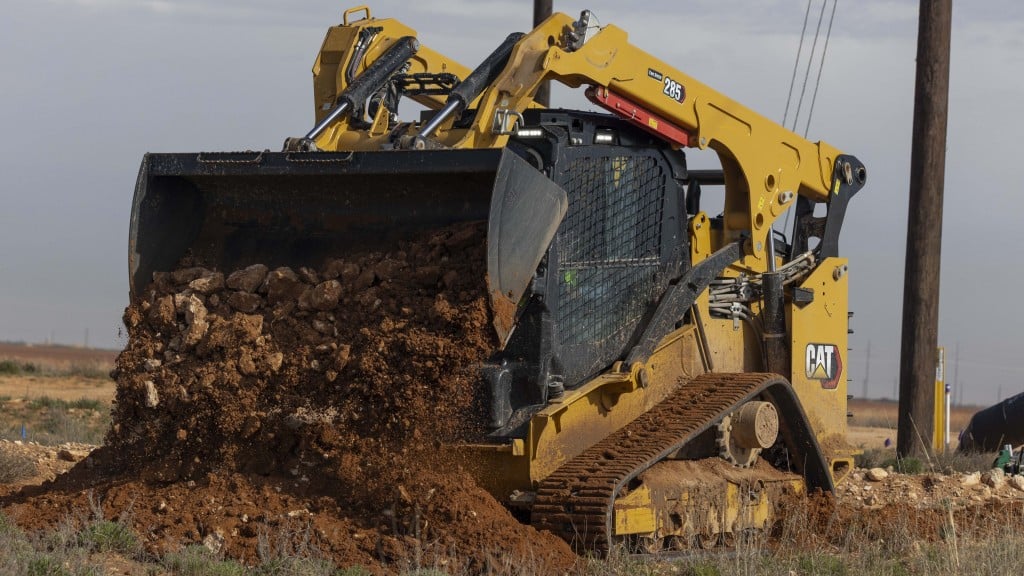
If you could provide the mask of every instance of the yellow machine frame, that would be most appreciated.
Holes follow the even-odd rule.
[[[825,204],[840,192],[835,167],[842,152],[825,142],[811,142],[630,44],[625,30],[609,24],[579,44],[566,39],[576,23],[572,16],[555,14],[519,40],[502,72],[472,104],[476,115],[469,127],[455,128],[455,117],[445,120],[429,138],[440,148],[505,148],[523,111],[536,105],[532,98],[543,81],[554,80],[571,87],[592,86],[600,96],[612,95],[643,111],[644,128],[658,133],[666,128],[683,135],[682,146],[715,150],[721,161],[725,179],[724,228],[712,233],[708,215],[699,212],[689,223],[691,265],[696,265],[727,244],[749,233],[744,255],[724,272],[724,276],[755,275],[774,270],[768,250],[773,225],[801,196]],[[744,372],[765,370],[756,335],[749,328],[711,317],[706,291],[695,303],[697,321],[666,336],[645,364],[619,365],[548,404],[531,418],[526,437],[503,445],[459,446],[460,459],[490,491],[512,502],[573,457],[654,406],[683,382],[705,372]],[[792,372],[785,375],[796,391],[819,442],[824,447],[836,482],[850,471],[854,451],[846,445],[847,375],[848,262],[842,258],[828,257],[800,282],[799,288],[814,294],[812,302],[785,302]],[[344,87],[344,75],[358,34],[369,27],[381,28],[356,70],[361,70],[399,38],[416,33],[393,19],[372,19],[366,7],[346,11],[344,24],[330,30],[314,67],[317,119],[321,119]],[[338,122],[315,140],[321,150],[376,150],[391,144],[389,112],[381,107],[368,130],[354,129],[350,121]],[[639,492],[617,504],[619,529],[630,533],[655,526],[649,503]],[[450,72],[464,79],[471,71],[432,50],[421,48],[410,64],[410,72]],[[418,102],[434,111],[446,104],[441,97],[419,97]],[[365,10],[366,18],[351,23],[348,16]],[[758,507],[755,516],[762,519],[766,512]]]

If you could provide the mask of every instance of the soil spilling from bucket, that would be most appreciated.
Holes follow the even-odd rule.
[[[524,525],[462,471],[450,445],[483,439],[486,402],[478,368],[498,347],[486,299],[486,223],[466,223],[431,231],[386,251],[344,254],[316,268],[270,268],[260,264],[224,273],[185,259],[175,271],[154,274],[154,281],[123,314],[129,340],[113,371],[118,385],[112,425],[104,446],[55,482],[22,492],[7,510],[21,524],[42,526],[98,506],[107,517],[129,520],[153,552],[160,553],[197,543],[251,564],[270,553],[315,552],[343,566],[360,565],[382,573],[426,566],[479,573],[528,558],[534,573],[562,573],[577,560],[562,540]]]

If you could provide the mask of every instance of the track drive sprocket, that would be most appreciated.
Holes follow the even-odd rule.
[[[754,464],[761,452],[761,448],[752,448],[740,446],[732,432],[733,426],[733,415],[726,415],[716,426],[716,444],[719,456],[725,460],[740,468],[748,468]]]

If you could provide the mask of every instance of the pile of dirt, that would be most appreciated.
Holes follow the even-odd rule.
[[[533,558],[542,574],[563,571],[576,560],[563,541],[523,525],[447,458],[443,445],[481,437],[486,406],[477,368],[497,348],[487,303],[485,276],[485,223],[470,223],[433,231],[386,252],[346,254],[315,269],[268,268],[260,263],[226,274],[187,260],[173,272],[156,274],[152,285],[124,313],[130,341],[116,362],[117,393],[112,425],[105,446],[52,485],[28,493],[14,509],[22,522],[45,523],[86,502],[88,490],[101,500],[108,516],[127,514],[155,553],[198,541],[247,562],[256,562],[260,541],[282,537],[281,548],[310,544],[342,566],[361,565],[389,571],[415,566],[439,566],[480,572],[501,558]]]

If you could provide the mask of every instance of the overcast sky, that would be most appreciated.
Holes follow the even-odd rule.
[[[0,26],[0,201],[0,340],[81,344],[117,348],[124,346],[120,317],[127,300],[127,240],[132,193],[140,161],[146,151],[278,149],[285,136],[305,134],[313,119],[310,68],[328,26],[339,22],[348,5],[332,0],[5,0]],[[1024,15],[1019,1],[955,2],[943,239],[940,340],[948,352],[947,378],[965,386],[966,401],[986,404],[1024,390],[1019,333],[1024,317],[1015,297],[1024,275],[1016,265],[1023,234],[1016,154],[1024,127]],[[851,261],[851,308],[856,312],[849,361],[852,394],[862,395],[868,342],[871,347],[869,397],[893,396],[898,372],[918,0],[840,0],[809,134],[860,158],[869,168],[868,186],[851,202],[840,246]],[[807,3],[803,0],[685,0],[636,2],[555,0],[555,9],[574,15],[590,7],[601,23],[613,23],[627,30],[634,44],[767,116],[781,122]],[[529,29],[533,4],[528,0],[396,0],[371,3],[374,17],[396,17],[416,29],[422,42],[472,67],[511,31]],[[582,96],[556,90],[554,104],[586,106]],[[814,0],[810,25],[813,30],[820,0]],[[708,165],[704,157],[690,159],[693,165]],[[952,364],[959,345],[959,369]]]

